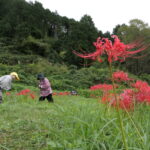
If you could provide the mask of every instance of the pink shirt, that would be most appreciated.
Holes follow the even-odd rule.
[[[48,79],[46,78],[42,79],[44,80],[40,80],[39,84],[40,90],[40,95],[43,96],[49,96],[47,95],[52,94],[52,90],[51,85]]]

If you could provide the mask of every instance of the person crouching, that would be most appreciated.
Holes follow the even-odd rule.
[[[39,80],[39,84],[40,94],[39,101],[44,101],[46,98],[48,101],[49,102],[54,102],[52,95],[52,90],[51,85],[49,81],[44,75],[45,74],[40,73],[42,74],[38,74],[37,76],[37,80]]]
[[[12,81],[15,80],[20,80],[20,79],[17,73],[16,72],[12,72],[12,73],[9,74],[11,75],[5,75],[0,77],[0,102],[1,104],[3,100],[2,95],[2,90],[10,90],[11,89]]]

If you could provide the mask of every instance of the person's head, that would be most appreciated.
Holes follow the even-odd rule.
[[[43,73],[39,73],[37,76],[37,80],[43,80],[45,78]]]
[[[15,72],[11,72],[10,75],[11,75],[13,80],[20,80],[20,79],[17,73]]]

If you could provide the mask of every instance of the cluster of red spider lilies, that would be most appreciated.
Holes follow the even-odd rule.
[[[95,85],[90,88],[92,90],[99,90],[103,91],[103,95],[101,98],[100,102],[105,103],[103,104],[108,104],[116,107],[117,103],[117,99],[118,100],[118,104],[121,109],[132,110],[134,109],[135,104],[139,103],[143,103],[150,104],[150,87],[147,82],[146,82],[139,80],[138,80],[134,82],[134,79],[129,78],[127,73],[125,73],[122,71],[118,71],[113,73],[113,77],[115,81],[120,83],[121,82],[128,82],[130,86],[130,88],[125,89],[119,94],[117,94],[117,98],[116,99],[114,93],[110,92],[113,90],[113,86],[110,84],[101,84]],[[116,85],[115,87],[116,89],[120,86],[115,84]],[[131,84],[130,82],[131,80]]]
[[[22,95],[27,96],[32,99],[35,99],[36,98],[36,94],[32,91],[29,89],[26,89],[22,90],[14,95],[21,96]],[[10,92],[6,92],[6,95],[9,96],[12,94]]]
[[[26,89],[22,90],[14,95],[21,96],[22,95],[27,96],[32,99],[35,99],[37,97],[35,93],[36,92],[34,92],[29,89]],[[65,91],[63,92],[54,92],[53,95],[55,96],[59,96],[72,95],[71,92]],[[10,92],[6,92],[6,95],[9,96],[12,94]]]
[[[117,86],[114,81],[118,82],[122,82],[123,81],[127,82],[132,81],[133,83],[133,79],[129,78],[127,73],[125,73],[121,71],[113,73],[112,70],[112,63],[116,61],[120,61],[121,62],[126,60],[126,58],[138,53],[146,49],[150,45],[143,45],[143,43],[140,39],[134,42],[129,44],[125,44],[121,42],[117,35],[112,35],[113,40],[109,40],[108,38],[97,38],[97,41],[92,44],[96,47],[96,51],[91,53],[85,53],[87,52],[82,53],[82,54],[76,51],[73,51],[76,55],[82,58],[86,59],[90,59],[95,61],[98,60],[101,64],[102,60],[103,62],[102,55],[106,55],[107,60],[109,64],[109,68],[111,76],[112,84],[113,85],[101,84],[93,86],[89,89],[94,90],[101,89],[104,93],[102,98],[102,102],[111,104],[113,106],[120,106],[120,108],[124,108],[129,109],[133,108],[133,105],[135,101],[139,102],[143,102],[150,103],[150,87],[146,82],[140,81],[136,81],[136,82],[132,84],[130,89],[125,89],[122,93],[118,95],[115,91],[116,91]],[[108,91],[112,90],[113,88],[114,93],[110,94]],[[137,50],[134,49],[137,48]]]

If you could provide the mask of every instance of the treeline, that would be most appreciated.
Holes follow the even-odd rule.
[[[104,33],[96,28],[92,19],[89,15],[85,15],[78,21],[64,17],[63,17],[56,12],[52,12],[48,9],[44,9],[41,3],[37,2],[29,2],[29,3],[24,0],[0,0],[0,62],[5,64],[12,65],[28,63],[35,63],[43,57],[52,63],[56,63],[76,66],[80,68],[87,66],[92,63],[88,60],[85,60],[76,56],[71,52],[74,50],[83,50],[89,52],[96,50],[92,43],[96,40],[98,36],[110,38],[111,34],[110,32]],[[142,38],[145,43],[150,43],[150,29],[148,25],[142,21],[137,19],[133,19],[135,20],[131,20],[129,25],[117,25],[114,29],[112,34],[116,34],[126,43],[130,43],[138,38]],[[121,64],[116,64],[116,66],[122,66],[127,69],[127,70],[136,74],[150,73],[149,69],[150,59],[149,49],[138,55],[143,56],[136,59],[131,59]],[[107,64],[102,63],[101,67],[103,67]]]

